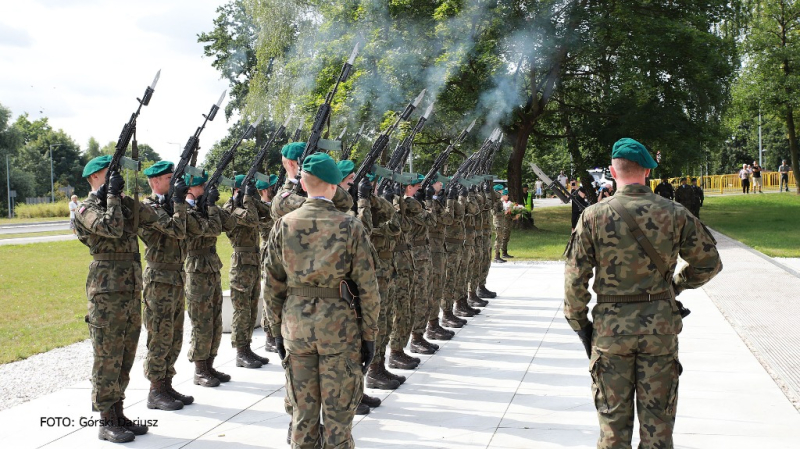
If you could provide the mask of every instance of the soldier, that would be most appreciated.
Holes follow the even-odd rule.
[[[669,200],[673,200],[675,196],[675,192],[673,186],[669,183],[668,178],[665,176],[661,178],[661,183],[658,184],[653,192]]]
[[[693,208],[691,211],[699,220],[700,210],[704,201],[704,193],[702,188],[697,183],[697,178],[692,178],[691,182],[693,182],[691,186],[694,192],[694,197]]]
[[[513,258],[515,257],[509,254],[507,249],[510,238],[513,216],[511,213],[514,204],[509,200],[508,193],[509,195],[508,189],[503,189],[501,198],[503,203],[503,213],[502,217],[503,221],[502,255],[502,257],[506,259]]]
[[[592,389],[600,423],[599,448],[630,448],[634,418],[634,395],[640,424],[640,448],[671,448],[677,400],[678,377],[682,369],[678,359],[678,334],[682,328],[682,305],[674,299],[681,291],[700,287],[720,272],[721,264],[714,240],[702,224],[682,206],[652,193],[644,180],[657,165],[643,145],[632,139],[623,138],[613,146],[611,171],[618,185],[618,193],[612,199],[590,206],[584,211],[565,251],[565,316],[573,330],[577,331],[590,357]],[[593,275],[598,304],[592,310],[593,322],[587,316],[591,294],[588,287]],[[688,263],[673,277],[679,255]],[[645,238],[640,244],[634,236],[640,232]]]
[[[144,323],[147,330],[147,355],[144,362],[144,375],[151,383],[147,404],[149,409],[178,410],[194,402],[194,397],[180,394],[172,387],[172,379],[176,373],[174,366],[182,348],[184,314],[183,263],[185,258],[186,214],[185,198],[188,188],[183,180],[178,181],[174,190],[172,211],[168,211],[165,196],[169,190],[174,164],[167,161],[159,161],[144,171],[152,192],[151,196],[141,202],[151,207],[158,216],[160,222],[170,224],[164,227],[139,229],[139,235],[146,247],[145,256],[147,267],[144,272]]]
[[[88,247],[94,260],[89,267],[86,289],[88,304],[87,322],[93,350],[92,385],[92,409],[101,413],[101,421],[98,431],[98,438],[116,443],[131,442],[136,436],[147,433],[148,428],[125,417],[123,404],[141,328],[141,303],[142,281],[141,261],[136,233],[139,227],[167,227],[172,223],[162,221],[149,206],[139,205],[138,215],[133,212],[137,206],[131,198],[122,196],[124,181],[119,172],[111,172],[107,186],[104,181],[112,157],[107,155],[94,158],[87,163],[82,174],[92,189],[87,199],[78,206],[75,219],[76,231],[79,240]]]
[[[378,287],[369,241],[359,220],[336,210],[332,201],[342,177],[333,160],[323,152],[307,156],[304,162],[301,182],[309,197],[299,209],[277,220],[268,245],[269,311],[273,335],[286,372],[286,390],[292,405],[293,417],[292,447],[304,449],[319,447],[355,448],[350,429],[362,391],[363,375],[375,354],[379,300]],[[357,283],[362,317],[360,330],[353,306],[340,296],[340,286],[347,279]],[[325,425],[320,435],[320,412]]]
[[[457,198],[457,191],[447,192],[443,191],[441,182],[435,182],[432,189],[437,193],[430,200],[426,201],[426,206],[435,219],[435,224],[429,228],[428,233],[430,242],[431,260],[430,290],[428,307],[427,328],[426,335],[429,339],[440,340],[451,340],[456,332],[443,328],[439,322],[439,314],[440,304],[444,296],[445,279],[443,275],[447,268],[445,245],[445,228],[453,223],[453,212]]]
[[[433,187],[429,186],[426,192],[420,189],[424,176],[418,174],[416,181],[407,188],[405,201],[406,215],[410,221],[411,225],[408,235],[411,248],[411,255],[414,260],[414,278],[409,281],[412,287],[411,294],[411,317],[409,330],[411,334],[410,351],[413,353],[432,354],[438,350],[439,346],[426,340],[424,336],[430,314],[429,305],[431,301],[430,280],[432,273],[431,252],[428,229],[436,225],[436,219],[431,210],[426,210],[422,204],[428,199],[432,200],[434,193]]]
[[[475,257],[475,241],[476,237],[475,222],[475,217],[478,213],[480,209],[473,186],[469,188],[467,199],[465,205],[464,224],[465,234],[462,261],[459,265],[458,277],[456,281],[456,288],[455,315],[462,317],[464,316],[471,317],[480,313],[480,309],[473,308],[468,301],[469,293],[469,280],[473,267],[473,261]]]
[[[505,223],[503,211],[502,191],[504,187],[500,184],[496,184],[493,186],[494,196],[495,199],[491,209],[495,231],[495,252],[494,263],[505,263],[507,260],[502,259],[500,253],[503,247],[503,239],[505,235],[504,227]]]
[[[453,223],[445,228],[445,236],[446,266],[444,294],[440,306],[442,310],[442,324],[447,327],[461,328],[468,322],[460,317],[465,316],[474,316],[467,311],[456,307],[456,302],[460,289],[459,274],[464,261],[464,241],[465,235],[464,218],[467,201],[467,189],[455,182],[449,189],[448,195],[451,199],[457,194],[459,199],[453,203]]]
[[[261,199],[262,207],[258,207],[259,215],[260,253],[260,259],[263,265],[266,263],[266,248],[270,232],[274,224],[274,221],[271,215],[271,208],[273,193],[273,187],[277,182],[277,175],[271,174],[268,182],[257,180],[255,185]],[[267,317],[267,293],[269,286],[265,284],[267,280],[266,271],[266,264],[262,268],[262,281],[264,284],[262,287],[262,328],[267,336],[266,341],[265,350],[271,352],[276,352],[274,336],[271,335],[270,328]]]
[[[257,355],[251,349],[252,335],[256,322],[260,293],[259,226],[259,214],[264,215],[263,207],[254,184],[242,186],[245,175],[236,175],[234,194],[223,207],[226,211],[236,218],[236,226],[226,232],[234,251],[231,255],[230,278],[230,290],[233,313],[231,328],[231,344],[237,350],[236,367],[259,368],[269,362],[268,358]],[[238,198],[243,195],[241,203]],[[240,203],[242,208],[235,207]]]
[[[483,262],[483,213],[487,200],[479,186],[475,186],[475,191],[470,195],[474,195],[478,209],[472,220],[474,230],[473,249],[473,254],[467,275],[467,305],[474,308],[481,307],[486,307],[489,302],[478,297],[476,293],[480,279]],[[467,239],[470,239],[468,234]]]
[[[220,196],[216,186],[204,191],[208,175],[205,171],[201,177],[185,174],[184,179],[189,188],[187,219],[187,254],[184,266],[186,274],[185,290],[187,301],[188,314],[192,325],[191,337],[188,357],[195,365],[194,384],[206,387],[215,387],[222,383],[230,381],[231,376],[216,370],[213,366],[221,342],[222,328],[222,308],[223,300],[220,271],[223,266],[216,249],[217,238],[223,231],[233,229],[237,219],[216,204]],[[203,195],[207,197],[207,207],[204,214],[198,207]]]
[[[695,191],[691,186],[687,184],[686,178],[682,178],[679,186],[675,193],[675,200],[682,205],[691,212],[694,208],[694,204],[696,200],[695,195]]]
[[[496,193],[488,183],[485,183],[483,193],[485,199],[483,209],[481,213],[482,251],[481,257],[482,261],[480,274],[477,282],[478,286],[475,292],[479,298],[496,298],[496,293],[487,289],[486,284],[492,260],[491,254],[492,252],[492,227],[493,221],[491,212],[496,200],[495,195]]]

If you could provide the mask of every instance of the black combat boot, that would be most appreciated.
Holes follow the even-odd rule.
[[[124,409],[122,399],[113,405],[113,408],[116,414],[118,426],[122,427],[131,432],[135,435],[143,435],[147,433],[149,429],[146,425],[139,424],[128,418],[124,415]]]
[[[414,359],[410,357],[401,350],[399,351],[391,351],[388,366],[391,368],[397,369],[410,370],[414,369],[418,366],[419,362],[413,362]]]
[[[366,405],[371,408],[376,408],[380,406],[381,405],[381,401],[379,398],[368,396],[365,392],[362,396],[361,403]]]
[[[491,291],[487,289],[485,285],[479,285],[476,291],[477,296],[481,298],[494,298],[498,295],[496,293]]]
[[[200,385],[206,387],[216,387],[220,385],[220,381],[208,368],[208,361],[206,360],[195,361],[194,385]]]
[[[506,263],[506,260],[502,259],[500,256],[499,252],[496,252],[495,255],[493,262],[498,263]]]
[[[473,313],[473,315],[477,315],[481,313],[481,310],[473,307],[469,305],[468,299],[468,296],[466,296],[461,298],[461,301],[463,305],[469,312]]]
[[[115,443],[123,443],[133,441],[135,438],[135,434],[131,431],[119,425],[118,417],[115,412],[115,408],[113,405],[107,412],[101,412],[101,420],[98,432],[98,438],[101,440],[106,440]]]
[[[464,326],[465,322],[454,315],[452,311],[443,311],[442,316],[442,325],[447,327],[456,328],[460,328]]]
[[[459,317],[472,317],[476,314],[473,309],[469,308],[469,307],[466,303],[466,298],[461,298],[456,301],[454,307],[453,314]]]
[[[422,333],[412,333],[410,345],[410,351],[413,353],[417,353],[429,355],[434,353],[437,351],[424,338]]]
[[[431,320],[428,322],[426,336],[428,339],[441,340],[448,340],[452,339],[455,334],[455,332],[447,330],[441,327],[438,320]]]
[[[488,305],[488,301],[486,301],[478,297],[474,291],[470,291],[467,300],[467,304],[471,307],[484,307]]]
[[[514,256],[510,255],[504,250],[502,256],[503,258],[507,259],[514,258]]]
[[[213,366],[214,361],[216,357],[212,357],[206,360],[207,366],[212,375],[218,379],[222,384],[231,380],[231,376],[225,373],[216,370]]]
[[[384,364],[379,364],[379,368],[382,374],[388,378],[396,381],[401,385],[406,381],[406,377],[404,376],[395,374],[387,370]]]
[[[181,402],[185,405],[189,405],[193,403],[194,399],[192,396],[184,395],[178,392],[173,388],[172,383],[172,378],[167,378],[165,383],[166,387],[166,391],[174,398]]]
[[[237,348],[236,365],[238,367],[252,368],[253,369],[262,367],[264,365],[262,363],[251,356],[249,346],[242,346]]]
[[[249,344],[246,348],[249,353],[250,357],[258,361],[263,365],[267,365],[269,363],[269,359],[265,357],[262,357],[252,351],[252,350]]]
[[[275,343],[275,338],[271,336],[267,336],[265,347],[265,351],[268,352],[272,352],[276,353],[277,349]]]
[[[286,441],[288,445],[291,445],[292,441],[292,422],[290,421],[288,429],[287,439]]]
[[[368,406],[362,402],[357,406],[357,408],[355,412],[356,415],[365,415],[369,414],[371,410],[369,406]]]
[[[147,407],[150,409],[157,409],[169,411],[181,410],[184,406],[184,403],[170,395],[166,388],[166,379],[161,379],[151,383],[147,401]]]
[[[369,368],[366,378],[366,386],[369,388],[385,390],[392,390],[396,389],[400,386],[400,382],[390,378],[383,373],[380,368],[381,364],[372,364]]]

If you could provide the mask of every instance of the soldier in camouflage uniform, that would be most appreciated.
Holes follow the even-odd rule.
[[[369,241],[359,220],[337,210],[331,201],[341,180],[341,173],[327,154],[317,153],[307,157],[303,164],[302,184],[309,197],[299,209],[277,220],[266,251],[271,262],[267,264],[270,289],[269,318],[286,374],[286,390],[292,405],[293,418],[292,447],[297,449],[328,448],[355,448],[351,430],[354,413],[362,394],[363,375],[374,356],[379,304],[378,287]],[[340,296],[340,285],[347,278],[358,285],[362,318],[360,327],[352,306]],[[320,413],[325,425],[320,435]]]
[[[257,318],[258,305],[261,293],[260,276],[261,265],[259,258],[259,217],[268,213],[259,198],[254,184],[242,186],[245,175],[236,175],[234,194],[226,203],[223,208],[237,219],[236,227],[226,232],[234,251],[231,255],[230,280],[233,313],[231,329],[231,345],[237,349],[236,366],[248,368],[259,368],[269,362],[268,358],[259,356],[252,351],[251,345],[253,332]],[[242,208],[235,207],[243,193]]]
[[[446,266],[444,293],[440,305],[442,312],[442,322],[443,326],[454,328],[461,328],[466,324],[466,320],[456,316],[454,312],[454,305],[458,295],[458,277],[460,266],[463,262],[465,229],[464,224],[465,207],[467,202],[467,190],[462,186],[455,184],[449,188],[448,197],[453,198],[458,191],[458,201],[453,201],[453,223],[445,228],[445,236]]]
[[[428,187],[428,193],[420,189],[424,176],[417,174],[417,181],[408,190],[406,199],[406,215],[411,223],[411,228],[408,234],[411,246],[411,255],[415,263],[414,278],[410,280],[413,287],[411,298],[411,317],[409,330],[411,334],[410,351],[413,353],[432,354],[439,349],[438,345],[427,341],[424,337],[429,315],[429,307],[431,302],[430,279],[432,274],[431,251],[428,235],[428,229],[436,224],[436,217],[431,210],[426,210],[421,203],[432,198],[434,194],[433,187]]]
[[[429,278],[430,286],[426,336],[430,339],[441,340],[451,340],[456,333],[442,327],[439,321],[440,304],[444,296],[445,275],[447,267],[445,245],[445,228],[453,223],[453,213],[458,194],[457,190],[451,188],[449,192],[443,192],[441,182],[433,183],[433,189],[438,193],[426,202],[426,206],[435,218],[435,223],[429,228],[428,233],[430,242],[431,260],[431,274]]]
[[[503,247],[503,239],[505,234],[504,227],[505,222],[503,212],[503,205],[501,193],[503,189],[503,185],[497,184],[493,186],[494,198],[491,209],[492,216],[495,233],[495,242],[494,246],[495,252],[494,263],[505,263],[507,260],[502,259],[500,254]]]
[[[94,260],[89,267],[86,288],[89,312],[85,316],[93,349],[92,384],[92,409],[100,413],[102,419],[98,431],[98,438],[118,443],[127,442],[148,431],[147,427],[130,420],[124,415],[123,404],[141,328],[141,308],[142,274],[137,234],[138,227],[168,227],[172,223],[162,220],[149,206],[139,205],[138,218],[132,214],[136,205],[133,199],[120,195],[125,183],[118,171],[111,173],[108,185],[103,184],[112,156],[100,156],[88,162],[83,172],[92,190],[87,199],[78,206],[75,219],[76,234],[81,242],[88,247]]]
[[[160,221],[171,223],[168,227],[139,229],[139,235],[146,247],[145,256],[147,267],[144,272],[144,323],[147,330],[147,355],[144,362],[144,375],[151,383],[147,404],[148,409],[179,410],[193,402],[195,398],[178,393],[172,386],[172,379],[176,373],[174,367],[182,347],[184,314],[183,264],[186,252],[184,239],[186,235],[186,204],[185,199],[188,189],[183,180],[179,180],[180,192],[176,186],[171,205],[165,203],[174,167],[170,161],[159,161],[144,171],[152,192],[151,196],[141,202],[151,207],[158,215]]]
[[[682,328],[682,306],[674,299],[682,290],[701,287],[722,269],[714,239],[701,223],[682,206],[652,193],[644,179],[657,165],[643,145],[627,137],[614,144],[611,171],[618,185],[618,192],[612,199],[600,202],[585,209],[565,251],[565,316],[573,330],[577,331],[590,357],[593,394],[600,424],[599,449],[630,448],[634,421],[634,395],[640,424],[640,448],[671,449],[678,394],[678,377],[682,370],[678,357],[678,334]],[[617,209],[626,213],[653,246],[654,260],[649,255]],[[587,316],[591,294],[588,288],[591,277],[599,302],[592,310],[593,322]],[[688,264],[673,276],[679,254]]]
[[[502,217],[503,221],[502,254],[502,258],[509,259],[515,257],[509,254],[507,249],[511,233],[511,227],[513,219],[511,212],[513,205],[509,200],[508,194],[508,190],[504,189],[502,192],[503,209],[503,213]]]
[[[192,329],[188,357],[195,365],[194,384],[209,387],[216,387],[222,382],[230,382],[231,376],[216,370],[213,366],[221,340],[222,330],[222,307],[223,299],[221,283],[221,273],[222,263],[216,251],[217,238],[223,231],[233,229],[236,223],[235,217],[216,205],[220,196],[216,186],[205,191],[204,185],[207,180],[207,172],[201,177],[193,177],[187,174],[183,177],[189,187],[187,219],[187,255],[185,265],[186,278],[185,289],[188,313],[192,325]],[[204,195],[208,205],[205,216],[198,207]]]
[[[467,304],[474,308],[488,306],[488,301],[479,298],[476,293],[481,275],[481,271],[483,267],[483,213],[485,205],[487,201],[481,189],[477,189],[473,194],[477,204],[477,212],[472,218],[474,230],[474,239],[473,254],[469,269],[467,276]]]
[[[482,244],[483,245],[481,257],[481,267],[477,283],[476,295],[480,298],[492,298],[496,297],[496,293],[491,291],[486,288],[486,284],[491,263],[492,243],[492,219],[491,212],[495,202],[495,192],[488,183],[484,185],[483,195],[485,200],[481,216]]]
[[[267,259],[266,254],[266,248],[270,232],[274,224],[271,214],[271,206],[273,194],[273,187],[277,182],[277,175],[271,174],[268,182],[258,180],[255,185],[260,197],[262,205],[258,208],[259,212],[260,256],[262,263],[262,305],[263,309],[262,318],[262,328],[265,332],[267,336],[265,350],[272,352],[276,352],[274,336],[271,333],[267,316],[267,296],[266,292],[270,288],[266,284],[267,280],[265,263]]]
[[[475,218],[479,211],[479,206],[475,191],[469,191],[465,205],[464,224],[465,233],[464,248],[462,259],[463,261],[459,266],[456,283],[456,288],[455,315],[461,317],[471,317],[480,313],[480,310],[475,308],[468,303],[469,279],[473,271],[473,260],[475,257],[475,241],[476,237],[475,222]]]

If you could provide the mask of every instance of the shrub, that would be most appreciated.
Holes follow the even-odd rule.
[[[15,207],[15,213],[17,218],[35,218],[58,217],[69,217],[69,206],[67,201],[60,201],[55,203],[38,204],[32,205],[24,204],[20,204]]]

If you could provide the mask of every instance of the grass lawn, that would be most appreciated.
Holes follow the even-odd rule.
[[[17,224],[32,223],[42,222],[65,221],[69,221],[69,215],[64,217],[51,217],[29,218],[0,218],[0,226]]]
[[[800,257],[800,196],[793,193],[758,194],[708,197],[701,209],[700,214],[704,223],[715,230],[742,242],[771,257]]]
[[[523,231],[519,230],[512,231],[508,246],[509,253],[514,257],[513,261],[528,260],[560,260],[571,233],[571,206],[557,206],[535,209],[533,213],[534,222],[538,230]]]
[[[0,235],[0,240],[7,239],[17,238],[40,237],[44,236],[65,235],[72,234],[72,230],[62,230],[60,231],[50,231],[27,233],[1,234]]]

